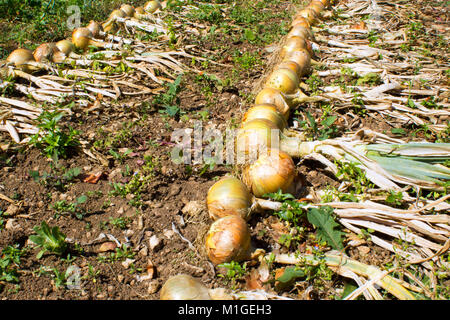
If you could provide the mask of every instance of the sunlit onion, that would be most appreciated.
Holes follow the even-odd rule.
[[[301,70],[300,76],[303,76],[308,73],[311,65],[311,55],[307,49],[300,49],[287,53],[285,57],[283,57],[283,61],[292,61],[296,63],[300,66],[302,71]]]
[[[285,68],[290,69],[296,73],[299,78],[302,74],[302,69],[296,62],[287,60],[280,62],[277,66],[277,68]]]
[[[309,20],[302,15],[296,15],[291,23],[291,26],[302,26],[302,27],[310,29],[310,24]]]
[[[120,10],[124,12],[127,17],[134,17],[135,12],[135,8],[132,6],[128,4],[123,4],[120,8]]]
[[[300,84],[299,78],[295,72],[289,69],[285,68],[278,68],[273,71],[269,76],[265,83],[266,87],[272,88],[288,94],[293,93],[298,90],[299,82]]]
[[[313,35],[310,29],[300,25],[296,25],[292,27],[287,36],[288,37],[294,36],[298,36],[302,37],[306,39],[312,40],[313,39]]]
[[[247,220],[250,216],[250,209],[252,202],[252,197],[247,188],[239,179],[228,175],[217,182],[208,190],[207,199],[207,206],[210,218],[214,220],[230,215],[237,215]]]
[[[306,7],[311,9],[318,15],[323,11],[325,7],[323,3],[322,2],[317,0],[314,0]]]
[[[144,10],[149,13],[153,13],[157,11],[158,9],[160,10],[162,9],[162,5],[161,5],[160,1],[156,0],[151,0],[153,1],[148,1],[144,6]]]
[[[95,38],[99,39],[105,37],[104,30],[101,24],[95,21],[91,20],[89,24],[85,27],[92,33],[92,37]]]
[[[249,258],[251,247],[250,231],[245,220],[239,216],[235,215],[230,215],[216,220],[211,226],[206,236],[205,245],[206,252],[211,262],[216,265],[233,261],[240,262]]]
[[[90,30],[86,28],[78,28],[73,31],[72,36],[72,42],[75,46],[75,47],[79,48],[83,50],[86,50],[90,45],[98,47],[107,47],[107,44],[103,42],[97,41],[92,39],[93,36]]]
[[[59,41],[55,44],[61,52],[62,52],[67,56],[68,56],[73,52],[75,48],[73,43],[69,40],[65,39]]]
[[[292,193],[295,191],[294,184],[296,173],[296,167],[291,157],[285,152],[275,149],[270,149],[267,153],[262,155],[253,163],[248,166],[244,169],[243,180],[255,197],[263,197],[265,194],[278,192],[280,190],[284,193]]]
[[[304,49],[308,50],[308,52],[312,53],[312,50],[311,45],[308,40],[307,41],[304,37],[296,36],[292,36],[287,38],[285,43],[280,51],[279,55],[282,60],[287,54],[300,49]]]
[[[299,11],[296,16],[301,16],[307,19],[309,23],[309,24],[313,24],[316,19],[317,21],[318,16],[315,11],[310,8],[306,8]]]
[[[255,105],[271,105],[275,106],[280,113],[284,116],[286,120],[289,118],[290,110],[289,100],[285,96],[281,91],[271,88],[265,87],[259,92],[255,98]]]
[[[207,287],[199,280],[189,275],[184,274],[180,274],[172,277],[168,279],[162,287],[160,293],[160,300],[211,300]]]
[[[271,105],[260,105],[249,108],[242,118],[242,125],[249,121],[256,119],[264,119],[268,120],[272,122],[281,130],[286,129],[287,125],[286,119],[278,111],[276,107]]]
[[[33,52],[27,49],[20,48],[15,50],[7,57],[6,61],[10,63],[14,63],[15,66],[20,69],[26,72],[30,72],[39,69],[29,64],[30,63],[36,62],[33,55]]]
[[[274,144],[278,143],[280,131],[276,124],[266,119],[254,119],[243,124],[241,128],[237,131],[236,138],[236,150],[238,157],[238,162],[243,163],[250,162],[256,159],[260,153],[265,153],[267,149],[272,147],[272,143]]]
[[[45,62],[47,61],[52,62],[59,63],[65,60],[66,59],[66,55],[62,52],[59,49],[54,43],[44,43],[37,47],[33,53],[33,55],[36,61],[41,62]]]

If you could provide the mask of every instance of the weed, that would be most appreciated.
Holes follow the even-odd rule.
[[[0,257],[0,292],[1,290],[1,282],[10,282],[15,283],[19,282],[18,268],[21,262],[21,259],[26,252],[26,248],[19,249],[17,245],[13,246],[8,245],[2,249]]]
[[[36,225],[33,229],[37,235],[32,235],[28,238],[38,246],[42,248],[40,252],[37,254],[36,258],[39,259],[47,252],[50,252],[61,256],[61,255],[65,253],[67,249],[67,244],[65,241],[66,236],[61,232],[60,232],[58,227],[50,228],[47,223],[43,221],[40,227]]]
[[[56,217],[61,214],[68,213],[70,213],[80,220],[82,220],[85,214],[83,210],[79,208],[79,205],[84,203],[88,200],[86,195],[81,195],[83,196],[78,197],[75,202],[71,203],[69,203],[65,200],[57,201],[52,207],[56,212]]]
[[[234,287],[240,279],[241,280],[242,280],[247,272],[247,264],[245,261],[242,265],[236,261],[232,261],[228,263],[223,263],[218,265],[219,268],[223,268],[227,270],[228,271],[224,274],[221,273],[217,276],[223,278],[228,282],[231,282],[232,286]]]
[[[327,116],[323,117],[320,123],[320,128],[319,125],[309,111],[307,111],[306,116],[307,120],[303,121],[299,121],[300,128],[302,127],[306,134],[310,136],[314,140],[323,140],[335,137],[338,135],[338,127],[334,124],[338,116]]]
[[[42,176],[39,172],[31,169],[29,173],[35,182],[39,183],[45,186],[51,187],[61,191],[67,190],[67,185],[71,182],[81,174],[81,169],[76,167],[76,168],[67,169],[56,165],[56,166],[52,164],[52,172],[48,174],[45,170],[42,174]]]

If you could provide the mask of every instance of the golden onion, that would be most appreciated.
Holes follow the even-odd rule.
[[[205,247],[208,257],[212,263],[216,265],[233,261],[240,262],[249,258],[250,254],[251,246],[250,231],[245,220],[239,216],[235,215],[230,215],[219,219],[212,223],[206,236]]]
[[[285,68],[290,69],[293,71],[300,77],[302,73],[302,69],[296,62],[287,60],[280,62],[277,66],[277,68]]]
[[[283,61],[292,61],[296,63],[301,67],[301,71],[300,76],[303,76],[308,73],[311,65],[311,56],[308,50],[306,49],[300,49],[287,53],[285,57],[283,57]]]
[[[256,119],[245,122],[238,130],[236,136],[236,151],[238,155],[238,163],[243,163],[257,159],[259,153],[265,153],[267,148],[272,147],[272,144],[276,145],[279,141],[280,132],[276,124],[266,119]],[[249,159],[245,158],[243,159],[240,157],[245,157],[250,155]]]
[[[135,8],[132,6],[128,4],[123,4],[120,8],[120,10],[124,12],[127,17],[134,17],[135,12]]]
[[[33,53],[33,55],[36,61],[41,62],[49,61],[52,62],[59,63],[63,62],[66,58],[66,55],[62,52],[59,49],[54,43],[44,43],[37,47]]]
[[[306,7],[311,9],[318,15],[323,11],[325,7],[323,3],[322,2],[317,0],[314,0]]]
[[[310,25],[313,24],[314,21],[317,20],[318,17],[315,11],[310,8],[306,8],[301,10],[297,13],[297,17],[301,16],[302,17],[303,17],[308,21]]]
[[[58,49],[67,56],[69,56],[74,50],[74,44],[69,40],[65,39],[59,41],[55,44]]]
[[[85,27],[91,32],[93,38],[102,38],[104,35],[104,30],[101,24],[95,21],[91,20],[89,24]]]
[[[86,28],[78,28],[73,31],[72,36],[72,42],[75,46],[75,47],[79,48],[83,50],[86,50],[90,45],[98,47],[105,47],[106,44],[104,42],[96,41],[92,39],[93,36],[90,30]]]
[[[288,33],[287,37],[295,36],[299,36],[304,38],[307,39],[311,40],[313,39],[313,35],[310,29],[300,25],[294,25]]]
[[[299,78],[295,72],[290,69],[284,68],[278,68],[273,71],[269,76],[265,83],[265,87],[273,88],[287,94],[297,92],[300,81]],[[293,61],[298,63],[301,66],[297,61]]]
[[[160,300],[211,300],[207,287],[199,280],[189,275],[184,274],[180,274],[172,277],[168,279],[162,287],[160,293]]]
[[[308,40],[307,41],[304,37],[296,36],[290,36],[292,37],[288,37],[279,54],[279,55],[282,60],[287,54],[300,49],[307,49],[310,53],[311,55],[311,49],[312,51],[311,45]]]
[[[154,13],[155,12],[159,9],[160,10],[162,9],[162,5],[161,5],[160,1],[156,0],[151,0],[153,1],[148,1],[144,6],[144,10],[150,13]]]
[[[249,121],[256,119],[265,119],[270,121],[274,123],[280,130],[284,130],[287,126],[286,120],[283,116],[277,109],[274,105],[258,105],[250,108],[247,111],[243,116],[242,121],[242,125]]]
[[[255,98],[255,105],[272,105],[276,107],[279,112],[283,115],[286,120],[289,118],[290,108],[290,102],[282,92],[278,90],[271,88],[266,87],[259,92]]]
[[[286,153],[277,149],[269,149],[267,153],[262,155],[253,163],[248,166],[244,169],[243,180],[255,197],[263,197],[265,194],[278,192],[280,190],[284,193],[293,193],[294,189],[294,182],[296,174],[296,167],[291,157]]]
[[[310,29],[311,26],[309,20],[302,15],[296,15],[291,23],[291,26],[301,26],[305,28]]]
[[[34,71],[40,69],[33,66],[28,63],[36,62],[34,56],[33,57],[33,52],[27,49],[20,48],[15,50],[7,57],[6,61],[10,63],[14,63],[15,66],[20,69],[26,72],[29,72]]]
[[[207,195],[207,206],[210,218],[214,220],[230,215],[237,215],[246,220],[250,217],[250,209],[252,202],[252,197],[247,188],[240,180],[231,176],[222,178],[209,188]]]

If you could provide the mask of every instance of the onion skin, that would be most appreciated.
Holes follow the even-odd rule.
[[[238,163],[256,160],[258,154],[262,152],[265,153],[267,148],[272,147],[272,139],[278,138],[276,136],[272,137],[276,130],[279,137],[279,130],[275,123],[265,119],[254,119],[243,124],[241,128],[238,131],[236,137],[236,150],[238,157]],[[244,156],[250,156],[250,159],[240,159]],[[275,142],[278,143],[279,139]],[[255,157],[255,159],[251,158]]]
[[[37,68],[25,64],[28,62],[35,62],[35,59],[33,55],[33,52],[27,49],[20,48],[15,50],[7,57],[6,61],[10,63],[14,63],[14,65],[18,68],[19,68],[25,72],[28,72],[35,71]]]
[[[64,61],[66,57],[64,53],[60,51],[58,47],[53,43],[45,43],[37,47],[33,53],[34,59],[38,62],[44,62],[48,61],[58,63],[60,63]]]
[[[293,93],[297,91],[300,82],[298,77],[296,73],[290,69],[282,68],[278,68],[271,73],[266,81],[265,86],[271,88],[275,89],[287,94]]]
[[[135,12],[135,8],[132,6],[128,4],[123,4],[119,9],[125,13],[127,17],[134,17]]]
[[[317,0],[314,0],[306,7],[311,9],[318,15],[325,9],[325,5],[322,2]]]
[[[271,88],[266,87],[261,90],[255,98],[255,105],[271,105],[275,106],[280,113],[284,116],[286,120],[289,118],[290,111],[290,107],[288,103],[284,97],[282,92],[278,90]]]
[[[72,42],[75,46],[76,47],[85,50],[91,45],[98,47],[104,47],[106,43],[99,42],[92,39],[93,36],[91,31],[89,29],[85,28],[78,28],[73,31],[72,36]]]
[[[205,246],[208,257],[213,264],[216,265],[233,261],[240,262],[249,258],[251,247],[250,231],[245,220],[239,216],[231,215],[219,219],[212,223],[206,237]]]
[[[280,58],[282,59],[288,54],[294,51],[301,49],[307,49],[311,55],[312,51],[311,45],[308,40],[307,41],[304,37],[294,36],[290,36],[292,37],[288,37],[286,41],[279,54]]]
[[[302,9],[298,14],[297,12],[297,16],[301,16],[305,18],[309,23],[310,25],[314,23],[317,18],[318,18],[316,12],[310,8],[304,8],[306,9]]]
[[[161,5],[160,1],[156,0],[151,0],[153,1],[148,1],[144,6],[144,10],[148,12],[149,13],[153,13],[157,11],[162,9],[162,5]]]
[[[280,190],[285,193],[294,190],[294,182],[296,175],[296,167],[291,157],[286,153],[280,150],[270,149],[266,155],[262,155],[252,164],[246,167],[244,171],[243,180],[255,197],[263,197],[265,194],[277,192]]]
[[[208,190],[207,199],[207,206],[210,218],[216,220],[229,215],[236,215],[241,217],[247,221],[250,216],[250,208],[252,204],[252,197],[245,184],[238,179],[230,176],[231,177],[225,177],[217,182]]]
[[[172,277],[167,280],[161,289],[160,294],[160,300],[211,300],[208,290],[201,281],[189,275],[181,274]]]
[[[61,40],[59,41],[55,44],[58,49],[67,56],[68,56],[74,51],[74,47],[73,43],[69,40],[65,39],[66,40]]]
[[[283,59],[283,61],[292,61],[296,63],[300,66],[302,71],[301,70],[300,76],[304,76],[308,73],[311,66],[311,55],[307,49],[298,49],[287,54]]]
[[[313,39],[313,35],[310,29],[300,25],[294,25],[289,32],[287,36],[287,37],[296,36],[305,37],[303,38],[311,40]]]
[[[291,26],[301,26],[305,28],[310,29],[311,26],[309,20],[305,17],[302,15],[296,15],[291,23]]]
[[[249,121],[256,119],[265,119],[270,121],[276,124],[281,131],[287,127],[287,123],[284,117],[278,111],[276,107],[271,105],[260,105],[249,108],[243,116],[242,121],[242,125]]]
[[[91,31],[93,38],[101,38],[104,31],[102,25],[99,23],[95,21],[91,20],[89,24],[85,27],[90,31]]]

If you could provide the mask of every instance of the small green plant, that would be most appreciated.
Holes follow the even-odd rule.
[[[81,169],[76,167],[76,168],[67,169],[57,165],[56,166],[52,164],[52,172],[48,173],[45,170],[42,175],[38,172],[40,171],[30,170],[29,174],[35,182],[39,183],[45,186],[52,187],[58,190],[63,191],[67,188],[67,184],[71,182],[81,174]]]
[[[67,158],[69,152],[80,145],[78,138],[80,132],[69,126],[67,130],[66,130],[58,124],[64,114],[60,111],[52,111],[44,110],[37,119],[37,127],[39,128],[39,132],[31,137],[30,144],[42,150],[45,155],[56,160],[60,158]]]
[[[57,215],[66,213],[70,213],[74,215],[75,215],[75,217],[81,220],[84,216],[85,212],[79,208],[79,205],[84,203],[88,200],[86,195],[81,195],[83,196],[78,197],[75,202],[71,203],[69,203],[65,200],[58,201],[51,207],[56,211]]]
[[[223,268],[227,270],[225,274],[218,274],[218,277],[224,278],[226,281],[231,282],[234,287],[238,281],[243,279],[247,272],[247,263],[245,262],[241,265],[240,263],[235,261],[230,261],[232,262],[219,264],[218,267]]]
[[[153,98],[152,103],[153,104],[163,108],[158,111],[165,116],[172,117],[176,117],[180,115],[181,111],[179,107],[179,99],[177,96],[181,89],[180,85],[182,79],[182,75],[179,75],[173,83],[167,83],[166,86],[167,90]]]
[[[41,226],[35,226],[33,229],[36,235],[30,235],[29,239],[38,246],[42,248],[40,252],[37,254],[36,258],[39,259],[47,252],[50,252],[61,256],[61,255],[65,253],[67,249],[66,236],[61,232],[57,226],[50,228],[46,222],[42,220]]]
[[[306,133],[310,135],[313,140],[325,140],[331,138],[336,137],[338,133],[338,127],[334,124],[338,116],[325,116],[320,122],[320,127],[319,125],[309,111],[307,111],[306,116],[307,120],[303,121],[299,121],[299,125],[303,128]]]
[[[15,283],[19,282],[18,268],[20,265],[22,256],[26,253],[26,248],[19,249],[17,245],[13,246],[8,245],[2,249],[0,257],[0,290],[1,288],[1,282],[10,282]]]
[[[131,248],[125,244],[124,244],[120,247],[115,249],[115,252],[112,252],[109,257],[109,260],[112,261],[122,261],[128,258],[131,259],[133,259],[135,255],[135,252],[133,252],[132,248]]]
[[[125,230],[131,222],[131,218],[127,217],[120,217],[116,218],[110,217],[109,220],[109,224],[116,228],[123,230]]]

